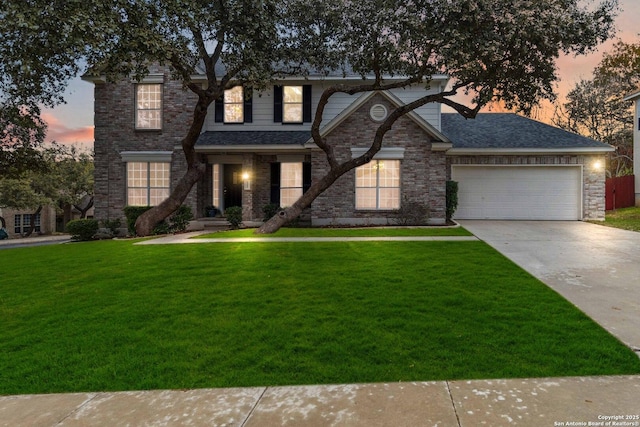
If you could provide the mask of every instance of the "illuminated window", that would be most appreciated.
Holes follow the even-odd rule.
[[[237,86],[231,89],[225,90],[224,95],[224,123],[244,123],[244,92],[242,86]]]
[[[159,204],[169,196],[170,178],[170,163],[166,162],[127,162],[127,204],[133,206],[154,206]]]
[[[154,130],[161,129],[162,121],[162,84],[138,84],[136,87],[136,110],[135,125],[136,129],[150,129]]]
[[[375,160],[356,169],[356,209],[369,210],[387,210],[398,209],[400,206],[400,160]]]
[[[303,86],[283,86],[283,123],[303,123]]]
[[[281,163],[280,178],[280,207],[286,207],[290,206],[294,203],[303,195],[303,163]]]

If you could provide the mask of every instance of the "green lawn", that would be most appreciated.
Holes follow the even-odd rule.
[[[259,237],[384,237],[407,236],[473,236],[470,232],[461,227],[450,228],[444,227],[368,227],[364,228],[282,228],[275,233],[258,235],[254,234],[255,228],[237,230],[216,232],[197,236],[196,238],[236,238]]]
[[[600,224],[617,228],[635,231],[640,231],[640,207],[630,207],[628,208],[619,209],[606,212],[606,218],[604,222],[600,222]]]
[[[640,358],[555,293],[481,242],[226,243],[155,246],[136,246],[130,241],[109,241],[1,250],[4,272],[0,289],[0,394],[334,383],[413,381],[457,379],[640,373]]]

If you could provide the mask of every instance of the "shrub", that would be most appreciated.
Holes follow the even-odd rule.
[[[134,236],[136,233],[135,228],[135,224],[137,219],[141,214],[145,212],[151,208],[150,206],[127,206],[123,208],[127,223],[127,228],[130,235]]]
[[[397,224],[402,225],[424,225],[427,221],[429,212],[427,206],[418,202],[408,200],[407,198],[403,198],[400,208],[396,211],[397,215],[395,219]]]
[[[264,214],[263,218],[263,222],[268,220],[278,213],[281,209],[279,205],[274,203],[272,203],[265,205],[262,210]]]
[[[458,204],[458,182],[450,180],[446,182],[446,219],[449,220],[451,219],[457,208]]]
[[[173,232],[173,233],[185,231],[193,217],[192,211],[189,206],[181,205],[173,214],[169,219],[169,232]]]
[[[119,231],[118,231],[121,226],[121,220],[118,218],[111,220],[103,220],[102,222],[102,226],[108,230],[112,237],[117,235]]]
[[[94,219],[78,219],[69,221],[67,225],[67,230],[72,236],[72,240],[83,241],[87,241],[92,240],[98,231],[99,227],[99,222]]]
[[[231,224],[232,228],[237,229],[242,221],[242,208],[238,206],[233,206],[225,209],[225,214],[227,221]]]

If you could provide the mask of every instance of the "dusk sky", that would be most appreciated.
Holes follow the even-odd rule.
[[[93,84],[81,81],[79,77],[71,81],[65,95],[66,103],[55,108],[44,110],[43,115],[49,126],[47,139],[66,144],[79,144],[83,147],[93,148]],[[558,93],[561,97],[569,90],[582,78],[591,78],[591,73],[602,57],[602,53],[610,50],[615,41],[611,41],[599,47],[598,51],[591,55],[579,57],[561,57],[558,62],[559,75],[561,80],[558,84]],[[640,26],[640,0],[619,0],[622,10],[617,19],[618,32],[617,37],[627,42],[634,42],[639,40]]]

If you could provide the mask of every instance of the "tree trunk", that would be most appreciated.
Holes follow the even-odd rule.
[[[293,205],[282,210],[272,217],[253,233],[258,234],[271,234],[277,232],[280,228],[296,218],[321,194],[327,189],[342,175],[358,165],[352,161],[342,164],[337,168],[333,168],[323,177],[319,180],[312,183],[308,190]]]
[[[30,226],[28,231],[27,232],[22,234],[22,237],[30,237],[35,229],[35,219],[37,215],[41,212],[43,206],[39,206],[35,212],[36,213],[31,214]]]
[[[1,216],[0,217],[0,228],[6,228],[6,223],[5,219]]]
[[[189,166],[185,175],[181,178],[168,198],[158,205],[139,216],[135,224],[136,234],[139,236],[146,236],[150,235],[157,224],[162,221],[178,209],[182,204],[188,195],[193,186],[203,177],[207,166],[203,163],[195,163]]]
[[[84,208],[77,205],[73,205],[73,207],[79,211],[81,215],[80,218],[85,220],[87,212],[93,207],[94,203],[94,196],[91,196],[89,200],[89,201]]]

